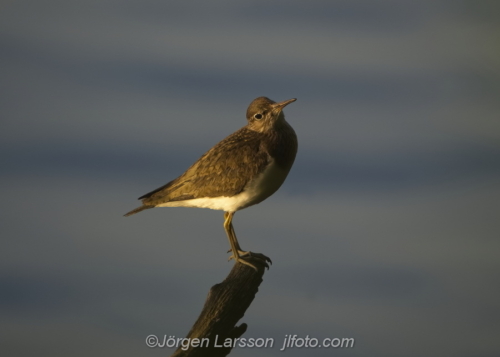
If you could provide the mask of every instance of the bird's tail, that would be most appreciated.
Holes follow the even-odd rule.
[[[129,212],[124,215],[126,217],[135,214],[144,210],[154,208],[154,206],[143,205]]]

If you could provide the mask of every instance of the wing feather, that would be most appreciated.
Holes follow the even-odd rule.
[[[270,162],[270,157],[266,150],[262,147],[260,138],[262,134],[243,127],[235,133],[218,143],[198,160],[181,176],[163,186],[140,197],[145,205],[154,206],[162,203],[206,197],[233,196],[243,191],[249,180],[257,176]]]

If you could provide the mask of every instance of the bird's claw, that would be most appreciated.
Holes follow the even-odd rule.
[[[245,259],[243,258],[254,258],[258,260],[259,260],[260,264],[264,265],[268,270],[269,268],[269,264],[273,264],[272,263],[271,259],[263,254],[259,253],[256,253],[248,251],[238,251],[238,253],[236,259],[234,254],[229,257],[228,260],[234,259],[235,261],[240,263],[251,267],[257,271],[258,271],[257,267]],[[229,252],[231,251],[230,249]]]

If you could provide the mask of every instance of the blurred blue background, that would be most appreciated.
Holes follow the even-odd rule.
[[[126,219],[122,215],[138,205],[137,197],[175,178],[215,143],[244,125],[246,107],[257,96],[267,96],[276,101],[298,97],[284,112],[300,138],[298,158],[284,186],[267,201],[237,213],[234,222],[242,247],[269,255],[274,262],[243,321],[250,326],[244,337],[274,337],[277,345],[272,349],[236,349],[234,356],[332,356],[500,356],[500,58],[500,2],[480,0],[220,1],[95,0],[77,1],[3,1],[0,6],[0,186],[2,201],[0,255],[0,355],[5,356],[168,356],[174,350],[146,348],[147,334],[185,336],[200,312],[210,286],[223,280],[234,263],[226,263],[228,244],[222,226],[222,211],[172,208],[154,209]],[[354,337],[357,343],[353,349],[294,349],[278,352],[285,334],[315,337]]]

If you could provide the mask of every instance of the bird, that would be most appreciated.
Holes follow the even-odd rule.
[[[271,260],[264,254],[241,250],[232,222],[235,212],[261,202],[276,192],[284,182],[294,162],[298,148],[297,134],[284,117],[283,108],[297,99],[294,98],[280,102],[276,102],[266,97],[258,97],[251,102],[246,112],[247,124],[215,145],[202,156],[180,176],[164,185],[138,198],[143,204],[124,215],[129,216],[147,209],[158,207],[189,207],[206,208],[224,211],[224,228],[229,241],[231,256],[228,258],[257,270],[256,266],[247,260],[251,257],[255,258],[266,267],[269,268],[268,262],[272,264]]]

